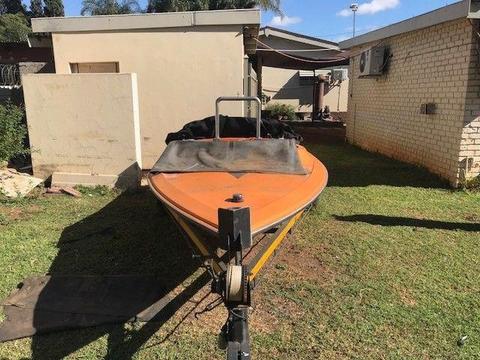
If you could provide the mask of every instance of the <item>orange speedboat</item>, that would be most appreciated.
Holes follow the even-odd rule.
[[[165,206],[189,220],[212,232],[218,232],[218,209],[238,206],[250,208],[251,231],[253,235],[263,232],[300,212],[315,201],[327,184],[328,173],[324,165],[304,148],[291,139],[260,139],[260,119],[257,123],[257,138],[251,139],[220,138],[219,129],[219,118],[217,110],[215,139],[201,140],[181,140],[170,143],[168,147],[149,175],[149,183],[153,192]],[[219,102],[226,100],[222,97]]]
[[[180,140],[170,142],[159,160],[150,173],[148,178],[150,187],[200,255],[207,260],[213,280],[213,288],[221,295],[230,313],[226,331],[228,340],[228,359],[250,359],[247,324],[247,312],[255,277],[306,208],[316,201],[327,183],[328,173],[323,164],[293,139],[261,138],[260,100],[256,98],[228,98],[218,98],[216,105],[215,138],[198,140]],[[223,101],[240,101],[257,101],[258,109],[255,138],[220,138],[220,127],[219,104]],[[273,234],[256,254],[247,261],[246,254],[250,252],[255,235],[267,233]],[[219,250],[225,251],[219,256]]]
[[[300,163],[304,170],[303,174],[264,172],[253,170],[242,172],[229,170],[223,171],[175,172],[166,172],[152,173],[149,178],[151,188],[155,194],[167,207],[203,227],[213,232],[218,232],[218,209],[235,206],[250,207],[252,235],[263,232],[300,212],[317,199],[327,182],[327,171],[323,164],[311,154],[302,146],[296,144],[295,149]],[[263,139],[259,140],[245,139],[221,139],[229,144],[244,142],[257,142],[260,147],[273,141],[284,142],[290,145],[293,141],[281,139]]]

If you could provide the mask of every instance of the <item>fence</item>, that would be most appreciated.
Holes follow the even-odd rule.
[[[20,86],[21,84],[21,79],[20,75],[19,66],[16,64],[0,64],[0,86],[7,87]]]

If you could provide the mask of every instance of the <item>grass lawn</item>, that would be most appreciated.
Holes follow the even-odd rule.
[[[263,274],[260,285],[255,291],[255,305],[250,324],[253,353],[256,359],[471,359],[480,357],[480,194],[449,190],[435,177],[420,169],[365,152],[314,132],[307,137],[308,146],[330,169],[330,182],[317,207],[309,212]],[[0,344],[0,359],[99,359],[222,359],[224,354],[217,344],[218,332],[227,315],[221,307],[195,318],[191,312],[200,310],[215,297],[211,295],[198,304],[209,290],[201,271],[171,222],[156,212],[156,202],[147,190],[134,194],[93,191],[79,199],[63,196],[41,197],[0,203],[0,298],[5,298],[23,278],[36,274],[153,274],[166,279],[166,291],[177,293],[185,289],[192,295],[179,300],[179,308],[174,315],[150,324],[111,325],[39,336]],[[463,347],[456,343],[461,336],[468,336]]]

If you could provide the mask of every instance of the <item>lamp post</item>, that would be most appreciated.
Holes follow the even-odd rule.
[[[355,37],[356,19],[356,12],[357,12],[359,7],[358,3],[352,3],[350,6],[350,8],[353,13],[353,37]]]

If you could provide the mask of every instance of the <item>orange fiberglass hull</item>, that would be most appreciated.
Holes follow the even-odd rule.
[[[149,175],[149,185],[156,196],[169,208],[210,231],[217,232],[218,228],[218,208],[249,207],[251,216],[251,230],[253,235],[266,230],[298,213],[315,201],[327,184],[328,176],[327,170],[323,164],[303,147],[298,144],[298,156],[307,174],[303,175],[268,173],[193,172],[189,173],[158,173]],[[243,203],[231,203],[232,194],[243,194]]]

